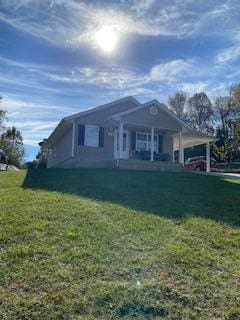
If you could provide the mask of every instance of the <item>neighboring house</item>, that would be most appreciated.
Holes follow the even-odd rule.
[[[155,100],[142,104],[132,97],[128,97],[63,118],[49,137],[44,143],[44,147],[48,150],[47,163],[47,168],[102,167],[116,167],[140,169],[163,168],[173,169],[181,167],[184,163],[184,148],[201,144],[206,143],[207,147],[207,158],[210,159],[209,143],[214,140],[214,138],[196,131],[191,128],[184,122],[175,116],[167,107]],[[179,164],[174,163],[175,159],[174,153],[179,149]],[[150,161],[142,161],[147,158]],[[166,161],[158,161],[161,159]]]

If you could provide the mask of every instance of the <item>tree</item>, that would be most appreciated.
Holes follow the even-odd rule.
[[[1,158],[0,160],[5,162],[8,164],[12,164],[18,167],[20,167],[22,163],[23,157],[24,155],[23,140],[22,136],[19,130],[16,129],[16,127],[10,127],[6,129],[4,125],[4,123],[6,119],[6,111],[2,108],[1,104],[2,100],[2,97],[0,97],[0,142]]]
[[[211,122],[211,118],[213,114],[212,104],[210,100],[207,95],[203,92],[199,93],[195,93],[192,97],[189,98],[187,102],[188,112],[186,121],[194,128],[203,132],[209,133],[213,133],[213,127]]]
[[[5,139],[0,139],[0,149],[4,150],[5,157],[5,161],[7,164],[11,164],[17,166],[17,167],[21,167],[22,162],[24,154],[24,149],[22,145],[17,145],[12,142],[12,141]]]
[[[219,119],[220,120],[223,131],[228,131],[229,125],[231,120],[231,116],[233,112],[233,105],[231,96],[221,96],[216,98],[214,106],[215,116],[216,123]]]
[[[4,128],[4,126],[3,126],[6,116],[6,109],[5,111],[1,105],[2,103],[2,98],[0,95],[0,133],[3,132]]]
[[[14,127],[10,127],[1,135],[0,142],[0,148],[4,150],[6,159],[9,164],[12,164],[18,167],[20,167],[24,156],[23,139],[21,134],[19,130],[18,130],[13,126]]]
[[[9,127],[1,136],[2,139],[11,141],[13,144],[18,145],[22,145],[23,143],[23,139],[21,134],[19,130],[15,129],[17,128],[13,126],[14,127]]]
[[[168,102],[170,110],[174,113],[181,119],[185,118],[184,117],[185,106],[186,100],[186,93],[182,91],[178,91],[172,96],[170,96]]]
[[[233,98],[235,102],[236,106],[240,107],[240,84],[237,85],[232,88],[233,96]]]
[[[240,141],[238,133],[240,114],[240,105],[237,100],[238,98],[238,91],[239,86],[229,88],[229,95],[225,96],[221,96],[216,98],[214,106],[214,115],[216,127],[216,135],[218,139],[214,146],[216,146],[215,150],[216,154],[220,160],[229,162],[239,157],[239,147]]]

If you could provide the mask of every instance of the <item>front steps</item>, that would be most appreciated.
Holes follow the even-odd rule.
[[[146,170],[150,171],[171,172],[181,172],[186,170],[181,164],[169,162],[153,161],[135,159],[107,160],[87,160],[80,157],[73,157],[55,165],[54,168],[63,168],[67,169],[76,168],[102,168],[130,170]]]
[[[181,172],[186,170],[181,164],[177,163],[168,162],[152,161],[133,159],[129,159],[125,160],[121,159],[122,160],[115,160],[115,167],[120,169],[133,170],[146,170],[151,171],[172,172]]]

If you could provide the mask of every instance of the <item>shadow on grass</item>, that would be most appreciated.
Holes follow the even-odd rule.
[[[92,199],[114,203],[126,206],[134,210],[139,210],[169,218],[182,219],[190,215],[221,221],[236,226],[240,226],[240,184],[233,181],[227,181],[218,177],[198,175],[190,173],[171,173],[128,171],[96,169],[76,169],[72,170],[56,169],[50,169],[48,170],[28,170],[23,185],[24,188],[39,189],[50,191],[54,191],[77,195]]]

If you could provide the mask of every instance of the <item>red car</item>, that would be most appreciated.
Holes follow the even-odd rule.
[[[185,162],[185,167],[190,170],[197,171],[206,171],[206,157],[204,156],[200,156],[196,157],[188,158]],[[215,171],[213,170],[216,169],[217,165],[216,159],[212,158],[210,160],[210,165],[211,171]]]

